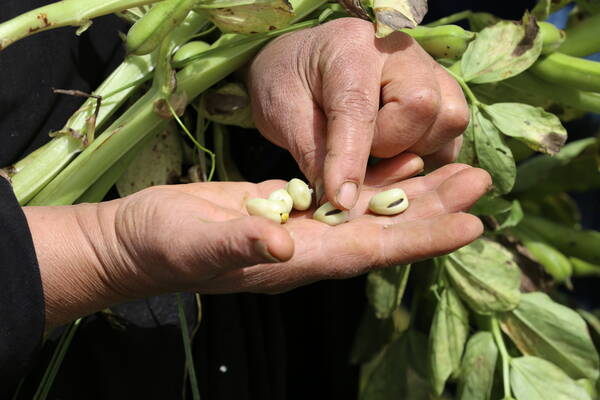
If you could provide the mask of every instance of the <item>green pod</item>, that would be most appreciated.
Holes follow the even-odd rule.
[[[556,52],[549,55],[539,60],[530,68],[533,73],[540,78],[548,82],[587,91],[596,92],[600,92],[600,63],[595,61],[575,57]]]
[[[574,257],[569,257],[569,261],[571,262],[573,269],[573,276],[600,276],[600,265],[593,264],[581,259]]]
[[[514,229],[513,232],[527,249],[538,263],[543,266],[544,270],[558,282],[563,282],[570,278],[573,272],[572,266],[568,258],[558,250],[547,243],[541,238],[533,233],[522,229]]]
[[[155,50],[165,37],[177,26],[182,22],[194,6],[197,0],[164,0],[151,8],[149,12],[136,22],[130,29],[127,35],[126,46],[128,53],[139,55],[143,55],[148,54]]]
[[[544,218],[526,214],[521,222],[521,226],[545,239],[548,243],[559,250],[564,254],[582,259],[595,264],[600,264],[600,232],[589,230],[580,230],[557,223]]]
[[[547,22],[542,21],[538,23],[543,43],[542,54],[546,54],[551,53],[557,50],[565,40],[566,36],[565,32],[552,24]]]
[[[444,26],[431,27],[419,26],[412,29],[403,29],[402,31],[415,39],[423,48],[428,53],[435,58],[459,59],[466,50],[468,45],[475,37],[475,33],[467,31],[456,25],[442,25]]]
[[[211,45],[209,43],[202,41],[192,41],[185,44],[178,49],[175,53],[173,57],[173,63],[183,63],[187,60],[210,49]]]

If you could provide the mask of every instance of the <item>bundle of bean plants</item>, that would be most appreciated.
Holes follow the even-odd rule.
[[[392,399],[523,400],[597,400],[600,369],[597,346],[600,342],[600,313],[579,308],[574,298],[578,282],[600,276],[600,232],[582,229],[580,213],[570,194],[600,189],[600,145],[594,131],[581,140],[568,140],[563,123],[600,111],[600,63],[583,58],[600,50],[600,2],[577,0],[565,31],[543,21],[569,1],[542,0],[518,21],[503,20],[491,14],[466,11],[417,27],[426,11],[425,2],[408,0],[349,2],[344,7],[317,0],[193,0],[64,0],[36,9],[0,24],[0,50],[27,36],[63,26],[76,26],[82,35],[96,17],[114,13],[133,24],[123,39],[128,50],[124,61],[92,94],[69,88],[56,95],[82,96],[82,105],[48,143],[15,164],[3,169],[22,205],[61,205],[100,201],[115,184],[121,197],[157,184],[244,179],[229,151],[229,125],[253,129],[248,93],[232,76],[269,40],[287,32],[309,28],[329,20],[350,15],[372,19],[379,38],[399,29],[410,35],[456,79],[468,100],[471,116],[458,161],[486,169],[493,178],[493,188],[469,211],[480,217],[486,227],[484,237],[450,254],[412,265],[401,265],[369,273],[366,290],[369,302],[356,336],[350,360],[361,365],[359,397],[366,400]],[[45,399],[80,321],[65,329],[35,398]],[[184,312],[180,312],[193,397],[199,398]]]

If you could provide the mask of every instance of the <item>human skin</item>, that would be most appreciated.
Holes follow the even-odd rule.
[[[289,223],[280,225],[261,217],[248,216],[243,203],[253,197],[266,198],[273,191],[284,187],[284,181],[269,181],[258,184],[239,182],[221,182],[153,187],[122,199],[102,203],[55,207],[24,207],[40,267],[49,328],[109,306],[147,296],[179,291],[196,291],[203,294],[242,292],[277,293],[322,279],[341,279],[359,275],[373,269],[420,260],[453,251],[477,238],[483,232],[480,220],[465,212],[492,184],[486,171],[452,163],[425,176],[415,177],[427,166],[434,167],[454,160],[460,146],[460,134],[468,122],[467,106],[459,87],[410,37],[397,33],[385,39],[375,39],[372,24],[355,19],[342,19],[305,31],[288,35],[267,46],[250,65],[248,79],[256,124],[268,139],[290,151],[317,190],[331,201],[350,210],[350,222],[332,227],[309,218],[314,210],[292,213]],[[373,216],[366,208],[373,193],[393,187],[402,187],[412,203],[405,213],[392,217]],[[385,158],[367,169],[368,154]],[[339,190],[344,181],[356,184],[356,191]]]
[[[247,80],[251,97],[255,123],[266,138],[291,152],[305,175],[315,185],[319,199],[323,193],[338,208],[351,209],[357,199],[366,169],[369,155],[385,158],[393,157],[408,151],[423,156],[427,168],[431,169],[454,160],[460,148],[462,133],[468,124],[469,114],[464,95],[455,80],[408,35],[398,32],[381,39],[375,38],[373,23],[355,18],[342,18],[312,29],[296,32],[274,40],[257,56],[250,67]]]
[[[204,294],[243,292],[278,293],[322,279],[342,279],[365,273],[372,269],[411,262],[450,252],[476,239],[482,232],[481,220],[464,212],[487,190],[491,182],[486,171],[459,164],[450,164],[427,175],[406,179],[419,171],[422,165],[418,157],[410,155],[391,160],[367,174],[365,185],[348,223],[332,227],[309,218],[314,209],[304,212],[293,212],[287,225],[279,225],[265,218],[247,215],[243,204],[248,198],[263,197],[286,184],[282,181],[269,181],[258,184],[242,182],[221,182],[152,187],[125,198],[103,203],[53,207],[24,207],[38,257],[45,299],[47,327],[52,327],[116,304],[148,296],[177,291],[194,291]],[[403,188],[411,201],[407,212],[393,217],[374,216],[367,211],[368,202],[373,193],[393,187]]]

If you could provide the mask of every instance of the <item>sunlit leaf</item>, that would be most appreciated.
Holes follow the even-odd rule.
[[[474,83],[485,83],[503,80],[521,73],[532,65],[540,55],[542,48],[542,39],[539,33],[539,28],[534,17],[526,14],[521,22],[507,21],[501,21],[482,30],[474,41],[470,43],[461,61],[462,74],[465,80]]]
[[[584,378],[597,379],[599,375],[599,358],[583,318],[575,311],[551,300],[546,294],[539,292],[523,294],[518,308],[503,315],[502,327],[522,353],[543,358],[559,366],[570,376],[575,379]]]
[[[521,297],[519,289],[521,278],[521,273],[513,258],[512,254],[498,243],[484,239],[480,239],[444,257],[444,264],[451,283],[463,300],[476,312],[480,314],[487,314],[514,309],[519,303]]]
[[[592,400],[584,389],[579,386],[566,374],[557,366],[543,359],[526,355],[525,357],[516,358],[511,360],[511,386],[517,400]]]

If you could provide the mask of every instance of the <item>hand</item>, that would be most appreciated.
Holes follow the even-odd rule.
[[[269,181],[259,184],[226,182],[154,187],[125,198],[105,203],[63,207],[25,207],[40,266],[45,297],[48,325],[55,325],[121,302],[156,294],[178,291],[197,291],[201,293],[224,293],[246,291],[266,293],[279,292],[322,279],[345,278],[364,273],[371,269],[415,261],[451,251],[472,241],[482,233],[482,225],[476,217],[460,212],[471,206],[490,186],[490,176],[482,170],[456,164],[444,167],[428,175],[397,182],[419,172],[392,158],[377,165],[366,175],[365,186],[348,223],[333,228],[310,218],[311,212],[294,212],[288,224],[280,225],[261,217],[246,216],[244,201],[252,197],[264,197],[285,184],[281,181]],[[412,203],[406,212],[396,217],[381,217],[366,213],[368,200],[374,192],[392,187],[403,187]]]
[[[266,138],[291,152],[303,172],[321,193],[323,184],[326,197],[339,208],[350,209],[354,206],[364,177],[369,154],[388,159],[408,151],[423,156],[429,169],[455,160],[460,148],[461,134],[468,124],[469,114],[464,96],[458,84],[408,35],[397,32],[383,39],[375,39],[373,23],[353,18],[342,18],[312,29],[286,35],[269,44],[256,58],[251,65],[248,82],[256,125]]]

